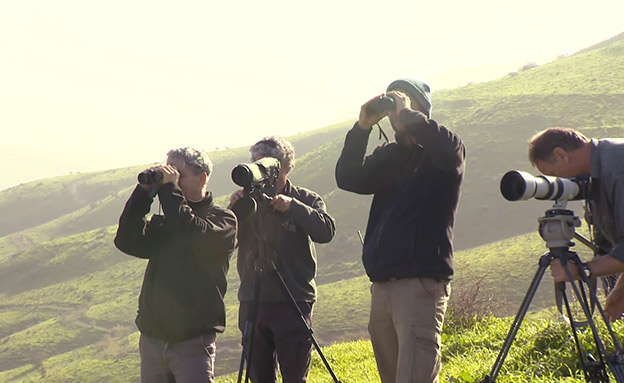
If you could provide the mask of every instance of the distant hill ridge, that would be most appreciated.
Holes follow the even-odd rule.
[[[89,381],[89,365],[113,366],[107,381],[137,380],[136,328],[133,323],[145,262],[123,255],[113,247],[112,240],[120,212],[136,181],[136,174],[149,164],[113,170],[71,175],[27,183],[0,192],[0,381],[64,381],[63,376],[73,376],[78,381]],[[500,176],[514,168],[535,173],[526,160],[526,141],[536,132],[553,124],[577,128],[594,137],[624,136],[624,37],[619,35],[580,53],[486,83],[477,84],[434,93],[433,118],[459,133],[467,147],[467,170],[455,231],[457,271],[453,300],[472,288],[476,277],[483,285],[482,294],[495,296],[491,309],[500,314],[511,314],[521,298],[545,245],[536,233],[538,217],[553,204],[548,201],[507,202],[499,195]],[[323,342],[366,337],[368,283],[361,265],[357,230],[364,231],[371,197],[347,193],[336,188],[333,171],[347,132],[354,122],[349,121],[291,137],[297,153],[297,165],[290,177],[294,183],[321,192],[339,228],[331,244],[317,245],[319,298],[314,320],[317,335]],[[228,329],[219,341],[219,373],[233,370],[239,355],[236,310],[237,277],[234,266],[230,273],[227,300]],[[211,153],[216,167],[209,186],[221,205],[235,188],[229,174],[236,164],[250,161],[247,146]],[[552,292],[548,288],[536,301],[536,308],[550,306]],[[370,137],[369,151],[380,143],[375,130]],[[387,133],[392,130],[384,120],[382,126]],[[580,203],[571,204],[580,216]]]

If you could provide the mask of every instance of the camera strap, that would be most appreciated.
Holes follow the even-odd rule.
[[[386,134],[381,127],[379,123],[374,124],[378,127],[379,131],[379,140],[381,140],[382,136],[386,141],[386,143],[389,143],[389,140]]]

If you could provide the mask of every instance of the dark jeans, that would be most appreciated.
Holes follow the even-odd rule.
[[[284,383],[305,383],[309,372],[313,343],[309,332],[304,325],[299,316],[288,303],[276,303],[268,302],[259,304],[258,314],[255,326],[250,368],[250,376],[253,383],[276,383],[278,378],[278,365]],[[251,302],[241,302],[239,310],[239,329],[244,332],[246,322],[250,314]],[[305,321],[311,326],[311,321],[313,302],[297,302],[299,307],[304,316]]]
[[[141,334],[139,347],[141,359],[141,383],[214,383],[214,367],[216,351],[216,335],[213,333],[179,342],[172,343],[157,339],[151,338]]]

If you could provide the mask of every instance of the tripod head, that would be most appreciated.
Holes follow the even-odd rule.
[[[581,221],[579,217],[575,216],[573,211],[566,208],[567,204],[567,200],[558,200],[552,208],[546,211],[544,216],[539,218],[539,232],[542,238],[546,241],[546,245],[552,258],[559,258],[565,268],[570,259],[578,263],[579,268],[583,268],[581,260],[576,253],[570,252],[569,248],[575,244],[571,241],[574,237],[584,243],[585,238],[575,232],[575,228],[581,226]],[[568,300],[564,296],[565,286],[566,282],[555,283],[555,299],[557,308],[565,322],[571,324],[573,328],[587,327],[587,321],[575,321],[569,311],[564,311],[564,304]],[[589,311],[593,314],[596,303],[594,298],[596,294],[597,284],[596,279],[585,279],[589,293]],[[581,280],[578,288],[582,288]],[[546,259],[549,263],[550,257]]]
[[[579,217],[575,216],[573,211],[566,208],[567,204],[567,200],[557,200],[551,209],[547,210],[544,216],[538,218],[540,236],[546,241],[546,245],[549,249],[562,248],[568,248],[574,245],[571,241],[575,236],[575,228],[581,226],[581,221]]]

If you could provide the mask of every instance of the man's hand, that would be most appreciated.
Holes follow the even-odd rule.
[[[568,276],[559,259],[553,259],[550,264],[551,272],[555,282],[564,282],[569,281]],[[572,275],[575,280],[581,280],[582,276],[580,270],[579,265],[573,262],[566,262]]]
[[[230,208],[235,205],[235,203],[239,200],[244,197],[244,190],[242,189],[240,189],[231,194],[230,198],[230,202],[228,208]]]
[[[605,313],[610,321],[615,321],[622,318],[624,311],[624,285],[618,283],[608,296],[606,302],[605,309]]]
[[[384,95],[382,94],[371,99],[361,106],[361,108],[358,122],[358,126],[362,129],[367,131],[371,130],[373,125],[377,123],[384,117],[388,114],[385,111],[376,113],[368,107]]]
[[[407,95],[402,92],[398,91],[390,91],[387,95],[395,100],[395,109],[390,111],[388,114],[392,126],[395,131],[398,135],[406,135],[406,129],[404,125],[400,122],[399,113],[404,109],[411,109],[411,100]]]
[[[395,109],[389,112],[390,115],[394,113],[399,114],[401,110],[406,109],[410,109],[412,108],[411,104],[411,100],[408,95],[400,91],[394,90],[387,93],[387,96],[392,97],[395,101]]]
[[[282,194],[279,194],[273,198],[271,202],[271,206],[277,211],[282,212],[287,212],[290,208],[293,198]]]
[[[169,165],[164,165],[157,170],[160,170],[163,174],[163,179],[161,184],[172,183],[177,184],[178,180],[179,180],[180,174],[177,169],[173,166]]]

